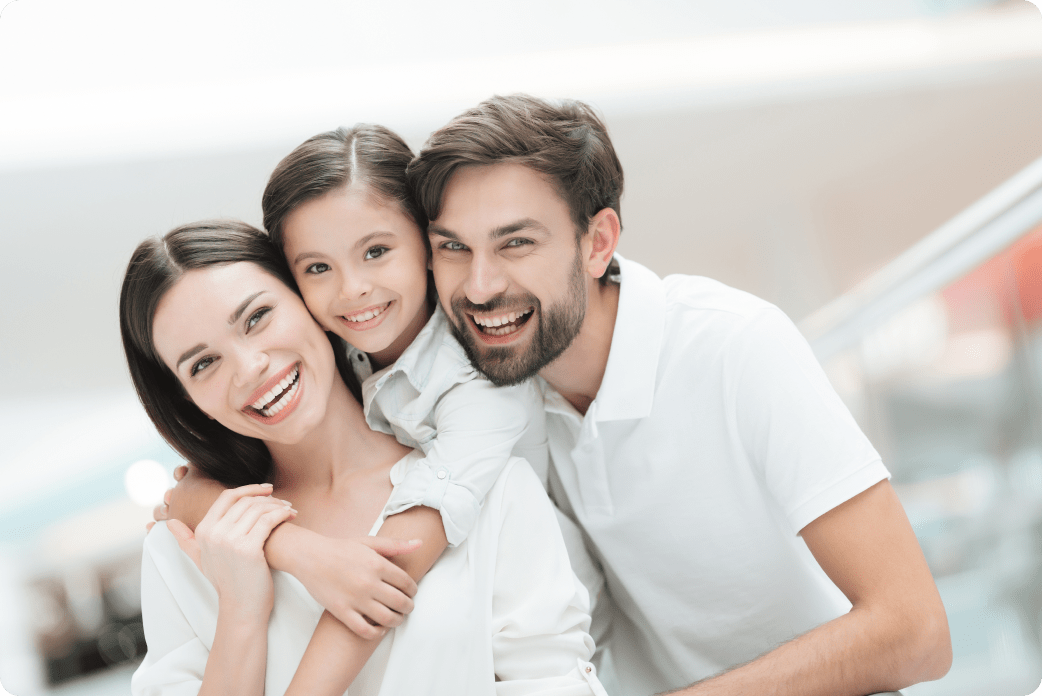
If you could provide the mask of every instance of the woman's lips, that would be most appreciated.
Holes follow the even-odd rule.
[[[296,368],[296,378],[290,385],[268,404],[264,410],[270,412],[271,408],[278,409],[275,413],[268,415],[257,409],[251,404],[242,409],[246,415],[259,422],[266,425],[275,425],[289,416],[300,403],[304,390],[303,374],[299,362],[295,366],[291,366],[290,374]]]

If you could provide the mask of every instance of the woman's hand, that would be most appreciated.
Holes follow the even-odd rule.
[[[273,583],[264,553],[264,546],[273,528],[297,515],[288,502],[271,497],[271,484],[255,484],[227,490],[222,493],[193,532],[179,520],[169,520],[168,526],[182,549],[195,563],[216,588],[222,612],[230,611],[240,618],[266,621],[273,607],[274,595]]]

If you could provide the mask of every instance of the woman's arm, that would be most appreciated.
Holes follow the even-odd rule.
[[[175,520],[168,525],[180,548],[197,564],[216,591],[217,598],[215,630],[208,649],[186,618],[186,613],[193,613],[191,607],[179,607],[170,589],[162,586],[164,581],[147,544],[143,570],[143,611],[149,643],[149,654],[133,680],[135,694],[156,694],[185,691],[203,696],[222,694],[263,695],[267,655],[267,626],[274,599],[272,580],[263,555],[263,545],[272,529],[296,514],[286,503],[270,498],[270,486],[248,486],[224,492],[198,527],[198,537]],[[185,595],[201,612],[214,611],[207,601],[192,602],[193,594],[188,590]],[[172,617],[176,625],[154,627]]]

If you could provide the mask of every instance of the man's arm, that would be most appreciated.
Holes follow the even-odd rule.
[[[721,696],[753,693],[780,696],[854,696],[896,690],[918,682],[937,679],[947,673],[953,659],[946,613],[923,555],[898,498],[889,482],[884,480],[804,526],[800,533],[822,569],[854,605],[850,612],[816,628],[749,663],[676,692],[685,696]]]

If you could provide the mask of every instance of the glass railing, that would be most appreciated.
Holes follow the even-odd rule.
[[[908,688],[905,696],[1023,695],[1032,693],[1042,680],[1042,319],[1042,160],[1037,161],[930,235],[866,281],[800,324],[841,396],[884,457],[945,602],[952,634],[954,665],[944,680]]]

